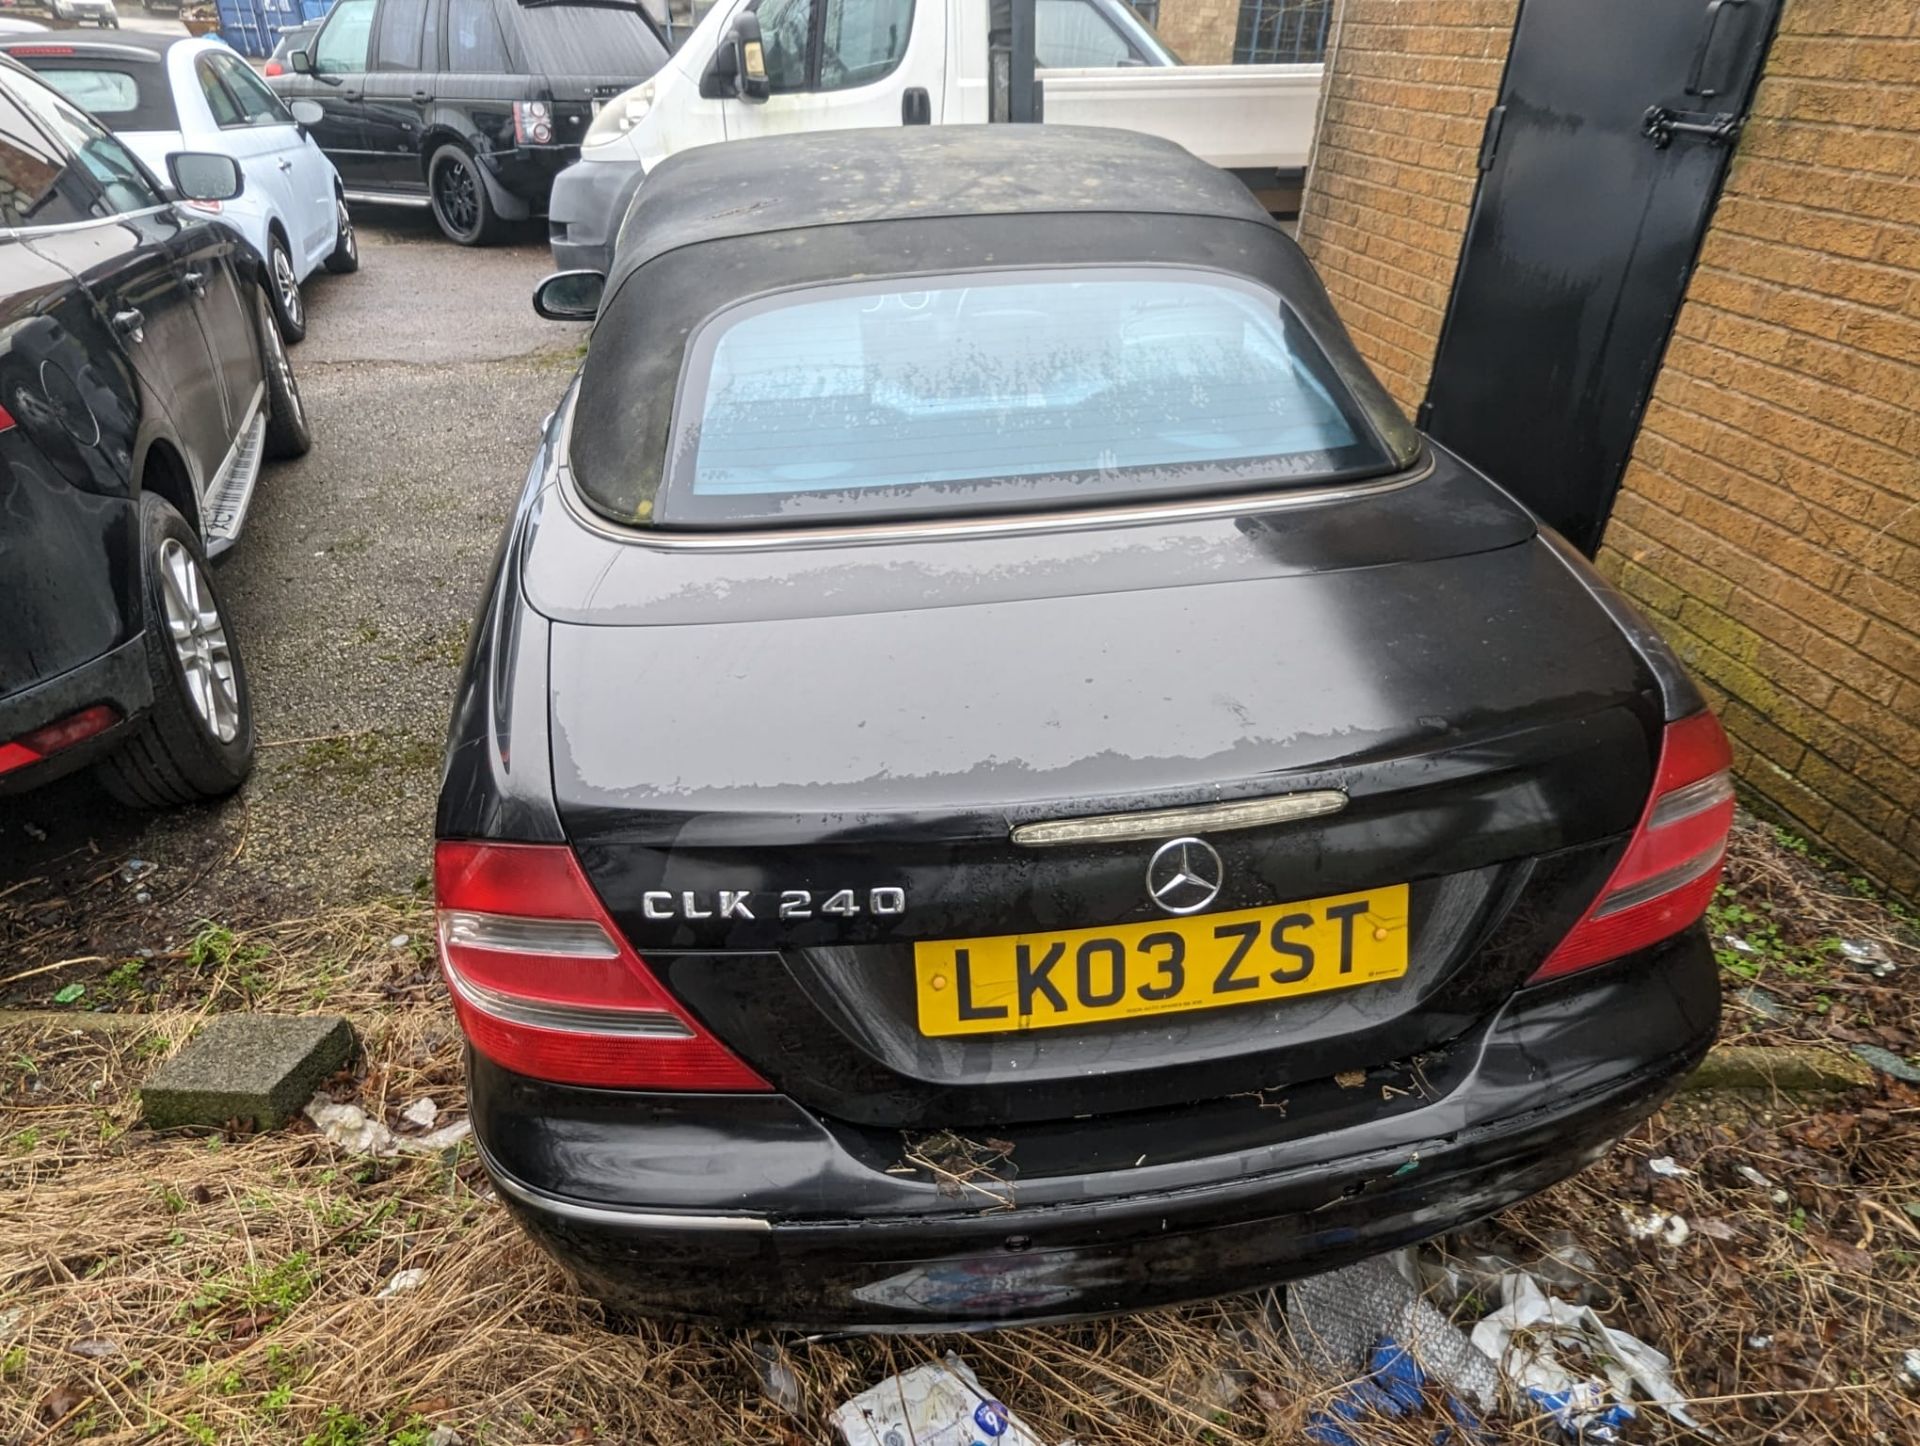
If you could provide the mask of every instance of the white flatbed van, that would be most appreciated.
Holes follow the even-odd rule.
[[[791,132],[916,124],[980,123],[990,120],[989,0],[719,0],[654,77],[606,103],[583,140],[581,160],[558,176],[549,209],[554,257],[561,268],[606,269],[619,224],[645,173],[667,157],[692,146]],[[1243,176],[1257,191],[1305,168],[1323,73],[1319,65],[1183,66],[1121,0],[1035,0],[1035,51],[1047,122],[1123,128],[1171,139],[1201,158]],[[764,83],[742,84],[743,36],[757,32]]]

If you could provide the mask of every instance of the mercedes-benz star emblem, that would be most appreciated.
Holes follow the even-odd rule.
[[[1224,867],[1216,850],[1198,837],[1184,837],[1164,843],[1152,856],[1147,868],[1146,880],[1149,894],[1159,907],[1170,914],[1185,915],[1206,908],[1218,896],[1224,877]]]

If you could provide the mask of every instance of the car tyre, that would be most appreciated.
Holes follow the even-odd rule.
[[[283,236],[276,230],[270,233],[267,261],[269,293],[282,336],[289,345],[299,343],[306,334],[304,303],[289,247]]]
[[[356,235],[348,207],[343,194],[336,190],[336,240],[334,249],[323,262],[325,269],[331,274],[351,274],[359,269],[359,259]]]
[[[280,334],[275,313],[267,294],[263,290],[256,304],[256,319],[260,337],[263,370],[267,396],[266,455],[270,460],[290,460],[305,455],[311,448],[311,434],[303,403],[285,344]]]
[[[494,208],[477,161],[464,147],[448,144],[433,153],[428,166],[428,189],[434,217],[445,235],[460,245],[479,246],[497,244],[505,227]]]
[[[245,670],[199,542],[191,527],[172,506],[153,492],[140,495],[138,523],[142,554],[146,655],[154,692],[153,704],[119,748],[97,765],[98,779],[111,795],[132,807],[157,808],[218,798],[235,791],[251,771],[255,752],[254,724]]]

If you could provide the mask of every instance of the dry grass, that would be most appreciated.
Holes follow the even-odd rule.
[[[457,1037],[426,970],[419,907],[398,902],[229,935],[151,962],[109,1002],[104,973],[90,976],[88,1000],[143,1012],[130,1028],[79,1031],[59,1015],[0,1029],[0,1441],[393,1442],[421,1446],[436,1423],[481,1442],[810,1442],[826,1439],[826,1413],[883,1376],[954,1349],[1045,1438],[1132,1445],[1294,1442],[1330,1387],[1307,1378],[1276,1339],[1266,1296],[1076,1326],[973,1337],[784,1344],[804,1398],[798,1419],[784,1414],[759,1388],[761,1341],[670,1326],[615,1327],[517,1232],[464,1149],[453,1157],[374,1162],[341,1153],[302,1123],[261,1136],[156,1136],[136,1128],[136,1080],[211,1007],[301,1008],[321,999],[356,1016],[367,1060],[339,1089],[386,1119],[423,1094],[454,1114],[462,1107]],[[1571,1237],[1597,1261],[1593,1284],[1608,1320],[1675,1356],[1679,1379],[1726,1441],[1790,1445],[1920,1441],[1920,1396],[1902,1379],[1902,1352],[1920,1341],[1920,1093],[1893,1085],[1844,1102],[1760,1101],[1750,1110],[1684,1101],[1580,1178],[1508,1213],[1452,1247],[1528,1257]],[[1781,943],[1881,927],[1908,971],[1911,945],[1900,922],[1749,829],[1735,871],[1750,902],[1793,917]],[[1831,997],[1823,1028],[1867,1012],[1875,1029],[1912,1028],[1912,1001],[1896,1022],[1883,983],[1806,979]],[[1677,1251],[1630,1239],[1621,1207],[1678,1210],[1695,1228]],[[1425,1446],[1432,1421],[1371,1428],[1370,1446]],[[1500,1422],[1490,1440],[1559,1441],[1549,1425]],[[1638,1441],[1687,1439],[1652,1411],[1632,1431]],[[1653,1176],[1645,1160],[1669,1154],[1697,1173],[1681,1180]],[[396,1270],[424,1269],[419,1288],[380,1299]],[[953,1171],[951,1151],[926,1157]]]

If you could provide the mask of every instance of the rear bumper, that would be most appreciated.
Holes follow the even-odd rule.
[[[568,167],[554,181],[548,209],[550,241],[557,269],[610,270],[613,247],[622,220],[645,175],[640,160],[605,161],[583,159]]]
[[[25,689],[0,698],[0,743],[8,742],[98,703],[111,704],[129,721],[145,711],[152,703],[152,682],[148,667],[145,636],[138,632],[129,641],[81,665]],[[116,747],[127,726],[125,720],[108,731],[31,766],[0,775],[0,795],[37,787],[76,770]]]
[[[491,178],[503,191],[526,206],[528,213],[535,216],[545,214],[555,179],[579,159],[579,147],[562,145],[536,146],[531,145],[497,149],[482,156],[481,160]]]
[[[534,1237],[600,1297],[641,1313],[808,1330],[964,1329],[1148,1308],[1253,1289],[1425,1238],[1495,1212],[1579,1170],[1652,1112],[1712,1043],[1719,1019],[1718,973],[1700,928],[1645,953],[1515,997],[1472,1045],[1478,1054],[1456,1088],[1425,1105],[1367,1123],[1213,1157],[1016,1184],[1013,1208],[984,1212],[853,1158],[829,1129],[784,1098],[626,1095],[551,1086],[510,1076],[476,1055],[471,1061],[472,1116],[483,1159],[511,1208]]]

